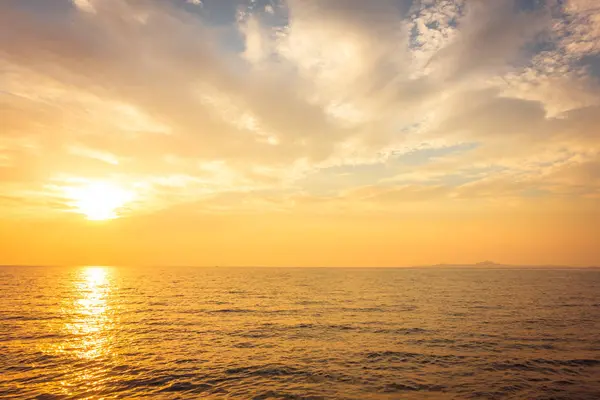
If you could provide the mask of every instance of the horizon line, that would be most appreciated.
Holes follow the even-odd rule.
[[[537,264],[513,264],[491,263],[483,262],[485,263],[445,263],[401,266],[350,266],[304,265],[217,265],[213,264],[209,265],[186,265],[182,264],[164,265],[143,265],[121,264],[31,264],[0,264],[0,267],[22,267],[67,268],[71,267],[78,268],[84,267],[139,268],[286,268],[309,269],[436,269],[458,269],[462,268],[477,269],[581,269],[600,269],[600,265],[587,265],[581,266],[571,265]]]

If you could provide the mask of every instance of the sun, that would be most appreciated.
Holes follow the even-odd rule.
[[[114,219],[119,217],[118,210],[124,207],[125,205],[133,200],[133,194],[115,184],[107,182],[94,182],[73,188],[66,189],[67,194],[72,200],[72,204],[76,209],[76,211],[84,215],[89,220],[98,221]]]

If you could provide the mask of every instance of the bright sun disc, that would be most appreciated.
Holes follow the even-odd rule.
[[[78,212],[86,216],[87,219],[96,221],[113,219],[118,217],[117,210],[121,208],[132,200],[133,196],[131,192],[125,190],[113,184],[105,182],[95,182],[80,187],[67,189],[67,192]]]

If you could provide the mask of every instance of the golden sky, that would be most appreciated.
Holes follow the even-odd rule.
[[[400,266],[441,263],[472,263],[486,259],[515,264],[600,265],[600,9],[596,0],[438,0],[7,0],[0,2],[0,264],[249,265],[314,266]]]

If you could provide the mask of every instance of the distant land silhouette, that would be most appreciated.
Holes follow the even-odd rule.
[[[577,267],[565,265],[528,265],[506,264],[498,263],[488,260],[480,262],[473,264],[455,264],[443,263],[432,265],[421,265],[417,267],[442,268],[474,268],[478,269],[491,268],[559,268],[579,268],[600,269],[600,266],[589,266]]]

